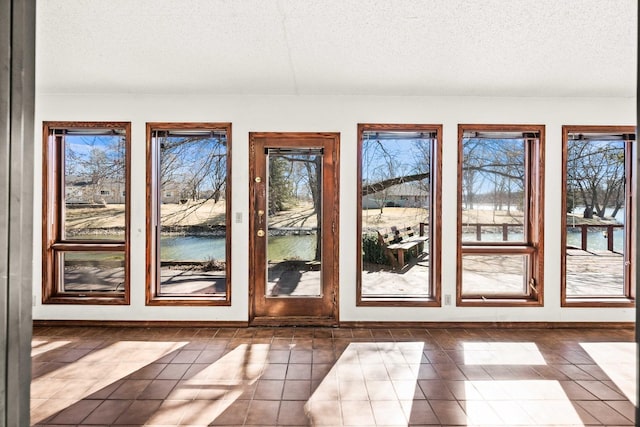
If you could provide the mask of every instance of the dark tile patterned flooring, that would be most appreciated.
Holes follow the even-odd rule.
[[[473,426],[634,426],[637,368],[636,351],[632,330],[578,329],[344,329],[318,328],[138,328],[36,327],[33,336],[33,376],[31,390],[31,423],[38,426],[239,426],[407,426],[412,425]]]

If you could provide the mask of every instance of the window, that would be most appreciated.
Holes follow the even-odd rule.
[[[230,183],[230,157],[231,123],[149,123],[147,127],[148,184],[147,207],[148,228],[147,237],[147,305],[230,305]]]
[[[633,228],[631,220],[631,172],[632,146],[635,142],[635,128],[630,126],[563,126],[563,177],[562,230],[562,306],[633,306],[634,293],[631,277],[631,235]]]
[[[363,306],[440,306],[440,240],[441,218],[440,210],[441,144],[442,125],[408,125],[362,124],[358,126],[359,144],[358,219],[357,227],[358,256],[357,304]]]
[[[118,188],[127,189],[129,185],[129,168],[130,123],[74,122],[45,122],[43,127],[44,145],[43,178],[43,303],[88,304],[129,304],[129,200],[125,198],[104,198],[105,188]]]
[[[459,125],[459,138],[458,267],[458,280],[457,305],[543,305],[543,212],[544,126],[518,125]]]

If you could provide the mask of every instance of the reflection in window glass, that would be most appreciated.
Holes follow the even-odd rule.
[[[126,143],[124,131],[113,131],[98,135],[89,133],[74,132],[65,134],[63,138],[64,156],[64,193],[65,197],[63,239],[103,240],[102,239],[124,241],[125,223],[125,188],[126,184],[125,169],[125,151]]]
[[[220,296],[226,293],[226,268],[227,203],[226,196],[227,174],[227,131],[197,130],[158,131],[153,132],[153,142],[159,157],[157,198],[158,202],[158,222],[157,248],[160,286],[157,295],[208,296]]]
[[[62,270],[61,292],[73,293],[123,293],[125,280],[125,258],[122,252],[61,252],[57,253]]]
[[[627,192],[625,187],[626,169],[626,141],[623,135],[580,133],[568,133],[566,151],[566,245],[565,266],[566,270],[565,283],[567,297],[623,297],[627,295],[625,283],[625,265],[627,241]]]
[[[501,138],[491,139],[468,137],[463,139],[462,194],[462,242],[524,242],[525,196],[524,179],[525,169],[525,148],[523,139],[511,139]]]
[[[528,295],[529,291],[526,282],[529,257],[525,255],[486,255],[462,255],[462,279],[465,286],[465,294],[488,297],[493,296],[520,297]]]
[[[433,197],[432,186],[433,156],[436,139],[436,132],[390,131],[378,130],[362,132],[361,161],[362,180],[361,185],[362,208],[361,215],[361,247],[362,265],[360,289],[362,299],[395,300],[432,298],[430,237],[433,225],[432,216]]]

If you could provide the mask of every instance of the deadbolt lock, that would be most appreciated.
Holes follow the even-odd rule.
[[[260,237],[264,237],[265,235],[265,234],[264,230],[261,229],[257,231],[257,236]]]
[[[256,183],[260,183],[262,181],[261,177],[255,177],[255,181]]]

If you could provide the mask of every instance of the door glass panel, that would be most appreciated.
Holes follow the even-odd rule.
[[[259,230],[266,223],[267,255],[267,285],[265,289],[265,297],[322,297],[321,267],[322,263],[321,230],[322,220],[321,202],[322,198],[322,173],[323,155],[321,149],[267,149],[267,211],[258,217],[265,217],[264,222],[258,220]]]
[[[571,297],[625,297],[625,251],[627,235],[626,226],[625,153],[625,140],[615,140],[612,136],[603,136],[584,134],[569,134],[570,139],[567,144],[566,209],[566,296]]]

